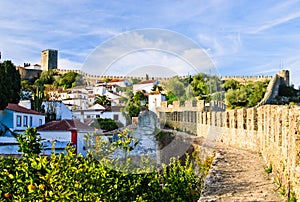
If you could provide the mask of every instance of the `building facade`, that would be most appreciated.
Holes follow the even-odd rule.
[[[41,63],[42,71],[48,71],[53,69],[57,69],[58,54],[58,50],[48,49],[47,50],[43,50],[41,56]]]

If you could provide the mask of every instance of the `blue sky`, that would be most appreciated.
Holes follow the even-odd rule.
[[[49,0],[9,0],[0,0],[0,50],[2,54],[2,60],[10,59],[17,65],[21,65],[25,62],[40,63],[40,55],[42,50],[50,48],[59,50],[59,68],[68,69],[80,69],[88,56],[102,43],[124,32],[138,29],[153,28],[170,30],[181,34],[192,40],[207,52],[212,59],[220,75],[272,75],[281,69],[290,69],[292,81],[296,86],[300,85],[300,1],[289,0],[285,1],[254,0],[250,1],[237,0],[217,1],[193,1],[161,0],[147,1],[143,0],[121,1],[64,0],[57,1]]]

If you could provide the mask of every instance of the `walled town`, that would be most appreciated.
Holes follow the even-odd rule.
[[[0,156],[22,155],[17,137],[27,131],[28,127],[35,128],[42,139],[43,147],[43,155],[66,153],[66,148],[70,143],[75,149],[75,153],[87,156],[91,148],[85,136],[90,133],[95,133],[97,137],[104,137],[110,142],[118,141],[118,134],[128,126],[137,129],[132,133],[139,139],[138,150],[134,149],[131,154],[144,154],[152,148],[156,149],[155,140],[144,138],[145,134],[151,135],[158,127],[162,130],[180,132],[200,138],[202,142],[201,149],[204,156],[210,155],[216,152],[222,153],[222,149],[217,149],[219,145],[240,149],[240,152],[248,151],[261,156],[265,163],[259,169],[269,167],[273,182],[270,186],[276,185],[284,197],[295,198],[300,198],[300,147],[299,91],[290,86],[290,71],[281,69],[275,76],[231,76],[219,77],[202,74],[190,76],[168,78],[154,77],[107,76],[93,75],[77,70],[64,70],[57,67],[57,50],[48,49],[41,52],[41,65],[37,64],[32,65],[28,63],[15,68],[20,75],[21,89],[21,96],[19,102],[8,102],[0,112]],[[214,185],[208,182],[213,175],[213,167],[205,180],[203,196],[199,201],[208,201],[217,198],[209,198],[209,191]],[[175,90],[179,88],[188,89],[188,97],[185,93],[176,93],[170,81],[179,83]],[[260,93],[244,98],[237,93],[244,90],[249,93],[258,91]],[[260,200],[272,199],[273,195],[268,195]],[[14,65],[7,61],[3,61],[4,65]],[[203,83],[204,88],[197,87],[198,83]],[[215,156],[215,165],[219,157]],[[255,194],[253,200],[258,198]],[[231,93],[235,99],[230,97]],[[151,115],[147,115],[149,110]]]

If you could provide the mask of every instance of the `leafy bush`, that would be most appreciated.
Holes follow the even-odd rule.
[[[0,158],[0,194],[1,200],[33,201],[138,201],[195,201],[200,197],[201,187],[203,178],[196,175],[191,164],[187,160],[185,165],[181,165],[179,161],[175,160],[168,166],[164,166],[163,172],[157,172],[138,174],[133,174],[116,171],[95,160],[90,155],[86,158],[79,155],[75,155],[73,149],[69,147],[66,154],[61,154],[57,156],[53,154],[49,157],[43,156],[34,156],[27,158],[16,158],[12,157],[4,158]]]
[[[96,119],[93,125],[93,126],[97,128],[101,128],[103,130],[109,131],[114,130],[118,128],[118,126],[116,122],[117,121],[111,120],[113,119],[103,118],[105,119],[101,118],[97,118],[99,119]]]
[[[0,157],[0,200],[3,201],[195,201],[199,199],[203,183],[203,180],[212,162],[211,158],[203,162],[198,163],[198,173],[197,175],[190,160],[187,158],[185,164],[181,164],[179,160],[172,160],[170,166],[163,165],[163,170],[140,174],[133,174],[129,172],[119,172],[107,166],[101,161],[95,160],[91,154],[86,157],[74,154],[74,148],[68,146],[66,149],[66,155],[62,153],[58,155],[53,154],[50,156],[26,155],[22,158],[10,157]],[[28,133],[35,133],[34,131],[28,131]],[[25,137],[31,136],[27,134]]]
[[[223,85],[223,86],[226,90],[225,99],[226,99],[226,103],[228,107],[232,109],[240,107],[252,107],[257,105],[263,98],[266,91],[269,80],[267,80],[263,82],[260,81],[256,82],[249,82],[245,85],[243,85],[233,80],[227,80]]]

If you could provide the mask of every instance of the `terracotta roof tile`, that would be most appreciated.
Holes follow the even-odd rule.
[[[80,131],[84,130],[85,131],[94,131],[94,128],[88,125],[83,123],[76,119],[71,119],[73,120],[66,120],[56,121],[52,121],[37,128],[39,132],[40,131],[68,131],[75,128]]]
[[[45,115],[41,113],[34,110],[28,109],[17,104],[12,104],[10,102],[6,108],[7,110],[11,110],[17,112],[30,114],[43,115]]]

